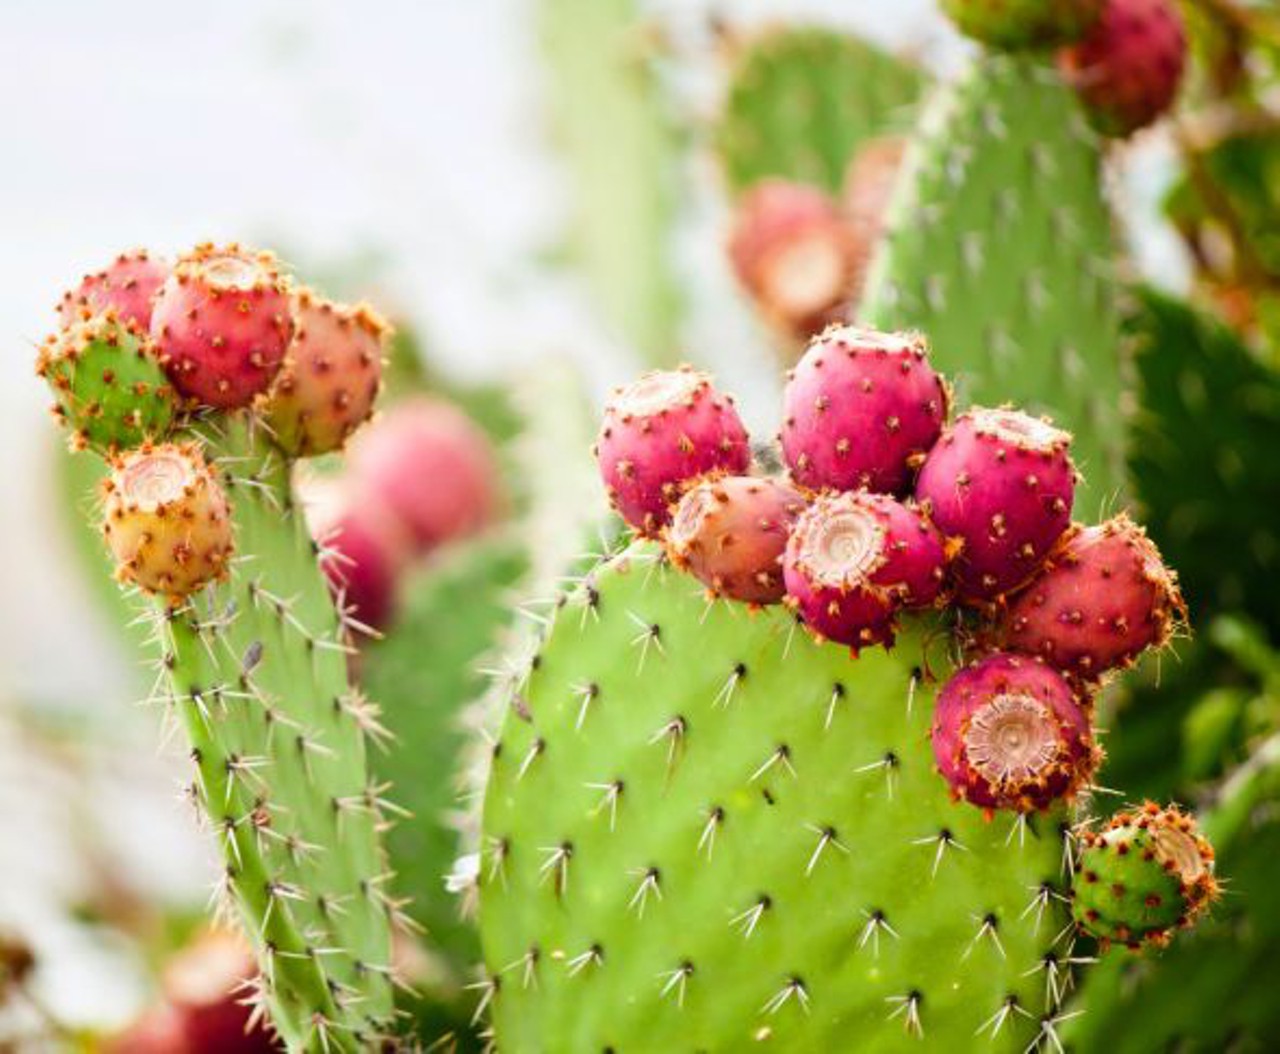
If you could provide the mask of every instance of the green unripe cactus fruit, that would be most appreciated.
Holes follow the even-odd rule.
[[[1013,49],[1056,46],[1076,41],[1098,21],[1106,0],[942,0],[943,9],[963,33],[989,46]]]
[[[818,186],[833,194],[840,190],[847,167],[859,145],[870,139],[908,129],[925,79],[914,67],[851,35],[820,28],[791,28],[769,32],[746,42],[736,60],[715,141],[729,186],[736,195],[771,175]]]
[[[172,427],[179,403],[148,338],[109,311],[74,323],[45,341],[38,353],[36,373],[48,382],[56,397],[55,414],[71,431],[71,443],[78,448],[89,447],[101,453],[111,453],[165,437]]]
[[[1140,811],[1119,813],[1100,831],[1084,832],[1078,872],[1073,889],[1073,914],[1080,925],[1104,941],[1115,941],[1135,947],[1166,943],[1177,927],[1188,925],[1218,894],[1213,872],[1213,849],[1198,832],[1193,819],[1173,807],[1163,808],[1148,802]]]
[[[1056,422],[1076,434],[1073,455],[1086,480],[1077,493],[1077,513],[1089,520],[1123,486],[1123,432],[1119,320],[1116,306],[1111,221],[1102,192],[1099,148],[1071,94],[1054,72],[1029,61],[1000,56],[980,61],[935,98],[906,157],[881,247],[872,263],[859,313],[860,320],[884,330],[918,329],[930,334],[935,365],[955,380],[961,401],[995,406],[1010,401],[1031,412],[1051,411]]]
[[[755,612],[728,602],[707,603],[692,579],[664,566],[655,546],[637,545],[601,567],[558,608],[548,637],[513,700],[493,755],[480,866],[482,935],[498,1044],[505,1050],[739,1050],[768,1039],[767,1050],[845,1050],[852,1035],[866,1051],[917,1049],[921,1033],[942,1049],[967,1049],[979,1034],[996,1049],[1021,1050],[1052,1022],[1069,952],[1061,943],[1062,814],[1054,810],[1020,823],[955,803],[934,768],[927,737],[934,687],[952,665],[927,622],[909,622],[893,652],[868,648],[857,661],[839,646],[816,644],[781,607]]]

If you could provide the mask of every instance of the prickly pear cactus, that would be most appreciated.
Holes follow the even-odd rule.
[[[953,376],[964,399],[993,406],[1010,399],[1033,411],[1052,410],[1056,421],[1076,434],[1075,456],[1086,482],[1077,497],[1077,510],[1093,516],[1123,480],[1122,366],[1115,289],[1111,221],[1102,192],[1099,147],[1071,93],[1055,72],[1029,59],[990,55],[979,60],[954,84],[944,88],[931,103],[906,158],[881,247],[872,264],[858,316],[881,328],[918,328],[931,334],[937,364]]]
[[[727,182],[735,194],[770,176],[780,176],[838,192],[848,165],[858,146],[870,138],[909,130],[926,79],[915,67],[850,34],[814,27],[776,29],[744,43],[735,63],[715,140]]]
[[[782,608],[753,612],[728,602],[706,603],[691,579],[665,566],[654,547],[637,545],[605,564],[559,605],[549,635],[515,698],[494,751],[481,864],[483,938],[496,1031],[502,1050],[731,1050],[768,1040],[783,1050],[842,1049],[855,1034],[864,1050],[914,1049],[922,1034],[944,1049],[964,1049],[980,1035],[999,1049],[1022,1049],[1052,1023],[1066,975],[1062,813],[1051,813],[1020,823],[953,803],[935,768],[927,737],[934,689],[952,666],[943,638],[927,620],[911,625],[892,652],[870,649],[855,661],[844,648],[814,643]]]

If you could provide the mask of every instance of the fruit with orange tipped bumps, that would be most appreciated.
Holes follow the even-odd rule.
[[[177,601],[225,574],[234,547],[227,498],[213,468],[208,465],[196,444],[144,446],[115,458],[106,487],[102,527],[106,542],[117,563],[117,573],[121,580]]]
[[[784,483],[773,479],[742,476],[729,476],[707,479],[688,491],[678,505],[666,534],[667,552],[675,565],[695,575],[714,595],[756,604],[780,603],[784,595],[781,560],[793,522],[805,505],[804,497]]]
[[[119,320],[113,310],[73,323],[44,342],[38,354],[36,371],[52,388],[56,401],[53,412],[71,431],[71,441],[74,448],[90,447],[104,453],[135,447],[146,441],[163,439],[173,425],[178,402],[149,337]]]
[[[270,386],[280,368],[294,329],[287,283],[272,253],[246,250],[234,244],[222,248],[203,244],[178,259],[169,278],[156,294],[151,321],[151,335],[165,360],[168,373],[178,391],[199,403],[223,409],[247,406]]]
[[[627,386],[616,389],[607,402],[595,450],[601,476],[615,510],[639,533],[654,537],[670,520],[672,509],[690,482],[710,472],[745,473],[751,459],[748,437],[731,399],[716,392],[709,375],[684,365],[677,370],[648,372]]]
[[[1214,874],[1214,852],[1206,839],[1200,834],[1194,819],[1173,806],[1163,808],[1148,801],[1138,810],[1119,812],[1099,831],[1085,831],[1071,899],[1076,922],[1098,938],[1135,947],[1166,944],[1177,927],[1190,925],[1219,894]]]
[[[142,249],[120,254],[107,268],[85,276],[76,288],[64,294],[58,306],[61,325],[68,326],[108,310],[114,310],[122,322],[146,334],[150,327],[154,297],[171,272],[168,263]]]
[[[388,324],[366,305],[348,306],[331,302],[304,288],[296,291],[291,304],[295,330],[283,365],[272,389],[266,409],[268,422],[278,444],[291,456],[312,456],[340,449],[351,434],[369,417],[380,389],[384,343],[390,331]]]

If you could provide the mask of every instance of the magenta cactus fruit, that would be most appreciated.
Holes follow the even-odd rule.
[[[674,564],[698,578],[714,596],[762,605],[780,602],[785,594],[782,571],[782,557],[792,525],[805,505],[804,498],[788,485],[775,479],[737,476],[706,479],[689,490],[678,503],[666,535],[666,551]]]
[[[396,607],[397,587],[405,560],[405,548],[396,524],[389,520],[387,512],[365,502],[347,507],[318,534],[323,549],[321,564],[336,597],[346,612],[360,623],[373,629],[383,629],[391,622]]]
[[[753,187],[737,205],[728,247],[730,260],[737,277],[767,320],[788,334],[802,340],[835,319],[850,293],[857,258],[851,233],[835,202],[817,187],[772,177]]]
[[[419,552],[476,533],[494,517],[499,501],[499,472],[496,456],[486,435],[462,410],[440,399],[417,397],[401,401],[351,443],[350,470],[356,501],[369,500],[387,509],[399,522]]]
[[[1059,54],[1059,65],[1079,95],[1092,124],[1105,135],[1124,137],[1150,124],[1170,109],[1177,95],[1186,63],[1187,45],[1183,21],[1174,0],[1107,0],[1100,18],[1083,40]]]
[[[146,444],[113,460],[111,476],[104,483],[105,498],[102,528],[107,544],[116,561],[119,579],[176,602],[224,575],[234,547],[227,499],[213,467],[208,465],[196,444]]]
[[[247,406],[271,385],[282,363],[294,329],[287,285],[272,253],[248,251],[234,244],[221,248],[205,244],[179,258],[171,274],[156,296],[151,319],[151,334],[165,361],[168,374],[179,393],[207,406],[227,409]]]
[[[616,389],[607,402],[595,450],[600,472],[614,508],[637,532],[654,538],[670,520],[671,510],[688,482],[710,473],[744,474],[752,459],[747,435],[731,399],[717,392],[709,375],[684,365],[676,370],[648,372],[627,386]]]
[[[957,672],[938,693],[931,735],[936,764],[956,796],[985,809],[1008,809],[1024,812],[1045,809],[1060,799],[1071,797],[1089,782],[1102,757],[1094,741],[1087,704],[1060,673],[1032,658],[997,652]]]
[[[1071,436],[1046,421],[1012,409],[974,408],[962,415],[936,444],[921,467],[915,494],[945,536],[959,540],[962,548],[953,563],[959,601],[973,605],[995,601],[1030,579],[1069,523],[1077,475],[1069,454]]]
[[[1005,647],[1039,656],[1058,669],[1090,679],[1129,664],[1146,649],[1165,646],[1178,623],[1185,620],[1186,610],[1175,575],[1166,567],[1156,546],[1140,526],[1123,513],[1100,525],[1072,528],[1053,550],[1042,573],[1012,601],[1002,619],[1000,635]]]
[[[348,438],[370,415],[381,386],[384,344],[391,327],[367,305],[346,306],[325,299],[303,287],[295,292],[292,299],[293,335],[285,359],[270,394],[266,410],[268,422],[278,444],[291,456],[313,456],[340,449]]]
[[[888,212],[908,142],[904,137],[889,136],[868,140],[857,150],[845,171],[841,197],[842,205],[853,248],[853,266],[849,287],[849,301],[854,306],[860,301],[873,255],[885,231]]]
[[[150,329],[154,296],[169,276],[170,268],[166,262],[142,249],[120,254],[110,265],[99,271],[85,276],[77,287],[64,294],[58,306],[61,325],[68,326],[108,310],[113,310],[121,321],[144,334]]]
[[[942,539],[924,517],[891,497],[863,492],[838,492],[820,495],[796,520],[784,554],[784,579],[790,604],[814,634],[855,648],[893,642],[895,617],[902,608],[925,607],[937,600],[944,577],[945,551]]]
[[[784,417],[781,435],[782,452],[794,480],[805,488],[849,490],[861,487],[874,491],[899,494],[910,487],[915,468],[938,439],[946,419],[949,399],[945,385],[929,364],[925,340],[918,335],[885,333],[851,326],[831,327],[815,338],[789,377],[784,396]]]

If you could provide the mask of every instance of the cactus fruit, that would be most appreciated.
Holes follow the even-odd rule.
[[[349,458],[352,486],[356,501],[368,500],[381,505],[395,516],[419,551],[470,535],[490,521],[499,504],[498,469],[490,441],[463,411],[441,400],[423,396],[402,400],[352,443]]]
[[[916,483],[916,496],[943,534],[963,542],[953,565],[960,600],[975,605],[997,600],[1029,580],[1070,523],[1075,485],[1075,470],[1068,450],[1073,438],[1044,420],[1007,408],[968,410],[946,431],[925,460]]]
[[[1080,698],[1065,677],[1034,659],[1006,653],[994,653],[957,672],[938,693],[931,736],[938,768],[956,795],[983,809],[1044,810],[1061,799],[1068,799],[1089,783],[1102,757],[1094,743],[1087,700]]]
[[[735,274],[765,319],[786,336],[803,340],[840,316],[853,283],[858,253],[851,233],[834,200],[819,188],[771,177],[750,190],[737,202],[728,247]]]
[[[710,472],[744,473],[752,460],[747,435],[731,399],[715,391],[709,375],[683,365],[678,370],[649,372],[627,386],[615,389],[607,403],[595,449],[600,472],[614,508],[637,531],[653,537],[670,521],[671,507],[679,500],[684,484]]]
[[[991,47],[1010,49],[1051,47],[1075,42],[1096,23],[1102,11],[1105,0],[943,0],[943,9],[963,33]]]
[[[807,627],[821,638],[845,644],[854,649],[893,641],[897,614],[903,608],[927,607],[939,596],[947,554],[941,537],[919,513],[892,498],[861,492],[822,494],[798,517],[784,554],[784,578],[789,599]]]
[[[1154,122],[1174,104],[1186,63],[1187,44],[1183,24],[1175,0],[1106,0],[1101,17],[1083,40],[1059,54],[1060,68],[1078,92],[1091,123],[1103,134],[1122,138]]]
[[[283,361],[294,328],[287,284],[272,253],[247,251],[234,244],[223,248],[205,244],[178,258],[171,274],[155,296],[150,332],[164,359],[169,376],[180,393],[206,406],[225,409],[247,406],[271,385]]]
[[[801,495],[783,482],[766,478],[729,476],[707,479],[690,489],[679,502],[666,533],[667,553],[674,564],[690,573],[709,588],[711,595],[756,604],[772,604],[783,600],[782,556],[791,528],[805,503]]]
[[[1190,925],[1218,895],[1218,886],[1213,874],[1214,852],[1197,828],[1194,819],[1174,807],[1162,808],[1148,801],[1140,810],[1118,813],[1101,830],[1083,832],[1078,875],[1071,895],[1073,914],[1080,925],[1104,941],[1114,941],[1134,947],[1166,944],[1177,927]]]
[[[383,629],[390,623],[396,608],[399,578],[408,556],[408,543],[397,523],[389,512],[368,501],[346,503],[336,516],[326,522],[313,523],[313,532],[324,551],[321,566],[329,580],[339,606],[352,618],[364,626],[377,630]]]
[[[114,310],[121,321],[143,333],[149,331],[154,297],[170,273],[169,265],[163,260],[150,254],[145,249],[121,253],[108,267],[84,277],[77,288],[64,294],[59,304],[60,323],[65,327],[110,310]]]
[[[1042,572],[1012,602],[1002,617],[1001,637],[1006,647],[1039,657],[1065,671],[1091,680],[1112,669],[1127,666],[1142,652],[1163,647],[1186,614],[1176,575],[1166,567],[1158,550],[1140,526],[1123,513],[1100,525],[1069,529],[1051,553]]]
[[[116,562],[118,579],[165,597],[175,604],[214,580],[226,577],[233,546],[232,528],[226,495],[214,469],[207,464],[197,444],[143,445],[116,458],[111,476],[104,483],[105,498],[102,522],[103,535]]]
[[[888,334],[851,326],[831,327],[815,338],[789,377],[784,397],[784,420],[780,438],[783,454],[795,482],[812,490],[866,488],[874,491],[899,494],[909,490],[916,467],[939,437],[948,413],[949,398],[946,388],[929,364],[925,340],[914,334]]]
[[[72,323],[42,344],[37,358],[37,374],[49,383],[56,398],[54,413],[70,431],[72,445],[77,448],[90,447],[104,455],[166,437],[173,425],[177,409],[176,396],[144,331],[133,329],[109,310]]]
[[[304,288],[293,293],[292,312],[295,329],[284,361],[271,392],[265,412],[277,443],[292,456],[312,456],[340,449],[351,434],[369,418],[380,389],[384,345],[391,327],[366,304],[349,307],[331,302]]]

